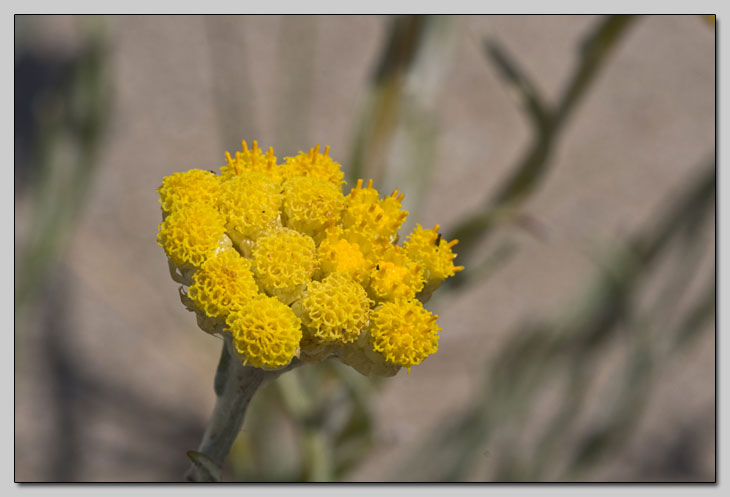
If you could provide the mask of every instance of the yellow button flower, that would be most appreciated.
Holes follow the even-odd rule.
[[[345,201],[340,189],[329,182],[320,178],[299,176],[286,180],[283,185],[283,193],[284,197],[283,210],[286,225],[291,228],[315,237],[321,233],[324,227],[337,221],[344,206]]]
[[[401,248],[397,246],[388,245],[371,270],[369,289],[374,299],[379,300],[392,300],[413,298],[424,286],[424,275],[422,265],[409,259]]]
[[[258,368],[269,369],[276,369],[286,366],[291,361],[295,354],[302,336],[300,319],[295,315],[291,308],[283,304],[274,297],[259,296],[253,299],[247,300],[237,309],[228,314],[226,321],[227,330],[231,332],[235,349],[244,357],[244,363]]]
[[[325,149],[323,154],[319,152],[320,145],[318,145],[307,153],[300,151],[298,155],[294,157],[286,157],[285,162],[281,167],[284,178],[291,178],[299,176],[316,177],[333,183],[336,187],[340,188],[343,182],[344,174],[341,170],[341,165],[328,156],[330,148],[328,145]]]
[[[246,171],[223,182],[218,202],[218,206],[227,223],[227,229],[234,243],[238,244],[244,239],[254,240],[262,233],[280,224],[280,207],[283,199],[279,181],[261,172]]]
[[[397,232],[409,213],[401,209],[401,202],[404,196],[396,190],[388,197],[380,200],[379,193],[372,185],[371,179],[366,188],[362,188],[362,180],[358,180],[357,184],[346,198],[346,208],[343,213],[342,226],[346,229],[351,229],[372,236],[382,236],[391,241],[395,241],[397,237]]]
[[[437,286],[445,279],[464,269],[463,266],[454,266],[453,260],[456,256],[451,249],[457,244],[458,240],[447,242],[438,234],[439,224],[431,230],[425,230],[419,224],[409,236],[403,247],[409,258],[422,264],[425,271],[426,286],[431,287]]]
[[[317,267],[317,262],[315,244],[312,238],[306,235],[287,228],[281,228],[259,238],[252,253],[254,273],[259,284],[271,295],[277,296],[285,302],[290,303],[302,292],[311,279]]]
[[[197,308],[201,310],[209,317],[216,319],[223,320],[233,309],[238,307],[258,293],[258,289],[250,269],[251,265],[248,259],[244,258],[232,248],[220,251],[206,260],[200,269],[193,276],[193,284],[189,287],[188,295]]]
[[[245,140],[242,140],[242,152],[236,152],[234,157],[231,157],[230,153],[226,152],[227,165],[221,166],[221,173],[224,179],[229,179],[247,172],[257,172],[264,173],[276,180],[282,180],[281,168],[278,166],[273,147],[269,147],[268,152],[265,154],[259,149],[257,141],[253,140],[253,148],[249,149]]]
[[[341,228],[337,227],[333,227],[327,231],[326,235],[318,247],[317,252],[320,265],[320,270],[324,276],[335,273],[346,275],[362,284],[367,284],[369,277],[369,272],[370,264],[363,253],[359,244],[350,240]]]
[[[437,316],[426,310],[418,300],[412,299],[385,303],[373,310],[370,321],[369,332],[369,341],[374,351],[379,352],[388,362],[408,368],[421,362],[428,356],[436,352],[438,348],[438,333],[440,329],[436,322]]]
[[[319,342],[327,342],[346,343],[355,341],[367,322],[369,315],[370,302],[364,289],[356,282],[344,275],[335,273],[325,278],[321,282],[313,281],[308,285],[307,294],[302,300],[303,320],[306,327]]]
[[[230,246],[230,241],[225,234],[224,219],[215,208],[201,203],[194,203],[187,206],[176,209],[164,219],[163,223],[159,226],[157,241],[172,262],[180,268],[187,266],[199,267],[221,247]]]
[[[176,208],[182,207],[199,202],[215,207],[220,189],[220,177],[211,172],[198,169],[193,169],[185,172],[177,172],[163,178],[161,186],[157,190],[160,195],[158,199],[164,214],[168,214]]]

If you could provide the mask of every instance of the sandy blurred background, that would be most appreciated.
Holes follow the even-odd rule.
[[[184,451],[196,448],[215,401],[212,383],[221,343],[197,330],[194,317],[183,309],[155,235],[161,217],[155,190],[164,175],[193,168],[217,170],[243,138],[274,146],[279,159],[321,142],[350,174],[358,172],[388,193],[396,187],[405,192],[410,224],[439,225],[447,238],[494,200],[540,135],[549,143],[543,169],[529,173],[523,194],[511,197],[485,238],[465,247],[465,280],[441,289],[428,308],[440,315],[440,351],[409,373],[375,382],[333,365],[290,373],[258,394],[223,475],[226,480],[465,481],[711,481],[715,479],[715,218],[714,214],[715,24],[699,16],[645,16],[616,28],[616,39],[560,128],[546,139],[524,95],[537,95],[546,107],[562,101],[581,63],[581,44],[608,20],[600,16],[474,16],[414,19],[385,16],[202,16],[15,17],[15,298],[15,481],[180,481],[188,463]]]

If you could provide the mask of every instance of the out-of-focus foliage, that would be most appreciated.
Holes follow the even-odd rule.
[[[549,105],[539,93],[533,84],[496,40],[485,40],[486,53],[507,81],[513,88],[532,125],[533,131],[533,140],[504,183],[481,211],[461,221],[451,236],[460,240],[460,253],[465,260],[469,260],[478,243],[487,237],[498,224],[512,220],[519,215],[520,208],[535,190],[549,170],[551,154],[570,115],[597,75],[614,47],[635,18],[629,15],[608,16],[581,44],[579,61],[557,104]],[[479,264],[473,270],[456,277],[449,284],[456,286],[463,284],[470,278],[477,279],[481,276],[482,269]]]
[[[22,241],[24,246],[17,261],[20,277],[16,279],[15,312],[22,313],[29,299],[33,298],[49,272],[79,211],[83,208],[87,191],[91,183],[103,132],[109,110],[109,78],[105,65],[106,58],[105,25],[100,19],[92,17],[80,23],[87,38],[77,52],[65,58],[46,60],[44,54],[36,53],[23,37],[24,29],[17,30],[16,59],[15,63],[16,97],[16,188],[28,188],[33,198],[34,214],[28,239]],[[38,78],[37,70],[48,72],[48,78]]]
[[[658,222],[611,252],[575,307],[571,307],[566,315],[551,320],[529,322],[512,333],[512,337],[496,355],[493,363],[486,365],[480,389],[474,392],[473,401],[463,412],[449,418],[430,440],[414,452],[413,458],[392,475],[394,479],[416,481],[458,481],[471,476],[480,451],[488,446],[499,462],[493,477],[499,481],[581,480],[589,469],[613,454],[628,440],[640,419],[653,380],[662,373],[671,358],[683,352],[706,328],[715,311],[715,277],[704,283],[705,291],[683,313],[676,310],[681,291],[689,282],[701,259],[698,252],[703,248],[691,231],[714,216],[715,160],[702,166],[697,178]],[[562,386],[557,410],[551,413],[543,430],[534,436],[526,451],[517,453],[513,440],[492,442],[501,430],[514,432],[527,425],[539,407],[539,388],[555,380]],[[602,385],[600,396],[605,412],[604,421],[577,433],[575,426],[584,413],[590,391],[596,388],[597,365],[603,361],[607,351],[619,347],[621,371],[613,375],[609,385]],[[665,257],[682,267],[675,277],[663,282],[659,297],[645,310],[636,305],[637,294],[651,282],[658,259]],[[680,257],[672,256],[670,250],[676,243],[682,247]]]
[[[331,481],[340,479],[359,462],[372,445],[373,416],[371,398],[380,379],[365,377],[337,361],[329,360],[323,363],[299,368],[282,376],[259,392],[247,415],[243,430],[232,449],[228,466],[230,480],[247,481]]]

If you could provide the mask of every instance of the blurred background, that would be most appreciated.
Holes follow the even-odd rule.
[[[715,24],[707,16],[15,16],[15,481],[180,482],[214,405],[213,379],[221,342],[197,330],[194,317],[182,307],[155,234],[161,217],[156,191],[163,176],[192,168],[217,170],[244,139],[273,147],[280,159],[321,142],[343,166],[350,186],[355,178],[372,178],[381,192],[403,190],[410,215],[401,232],[438,223],[445,238],[459,238],[457,263],[467,267],[434,295],[427,307],[440,316],[440,351],[412,370],[391,378],[370,379],[334,361],[289,372],[257,393],[223,473],[226,481],[715,481]]]

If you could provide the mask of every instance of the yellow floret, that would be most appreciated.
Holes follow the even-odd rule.
[[[272,297],[260,296],[246,301],[237,309],[228,314],[226,321],[227,326],[233,337],[233,343],[239,354],[243,355],[245,364],[249,364],[257,368],[272,369],[277,369],[287,365],[293,359],[302,336],[301,324],[299,319],[290,308]]]
[[[206,259],[215,253],[218,248],[225,246],[230,246],[230,241],[225,234],[224,219],[215,208],[201,203],[194,203],[188,206],[176,209],[159,225],[157,241],[173,263],[179,267],[188,266],[200,267]]]
[[[182,207],[198,202],[213,206],[215,206],[220,189],[220,177],[211,172],[198,169],[194,169],[184,172],[177,172],[163,178],[161,186],[157,190],[160,195],[159,202],[164,213],[168,214],[177,208]]]
[[[309,284],[307,296],[302,300],[303,316],[304,324],[314,337],[321,342],[332,343],[349,343],[356,340],[368,320],[370,302],[364,289],[356,282],[344,275],[335,273],[325,278],[321,282],[313,281]]]
[[[242,239],[254,240],[262,233],[280,224],[279,211],[283,199],[279,181],[261,172],[246,171],[223,182],[218,203],[219,211],[225,216],[229,234],[236,244],[240,243]]]
[[[320,145],[318,145],[307,153],[300,151],[298,155],[294,157],[286,157],[285,162],[281,167],[284,178],[290,178],[301,176],[316,177],[331,182],[339,189],[343,182],[344,175],[339,164],[329,157],[330,146],[326,147],[324,153],[319,152]]]
[[[369,330],[369,342],[375,352],[379,352],[388,362],[408,368],[421,362],[429,355],[435,353],[438,348],[438,333],[440,329],[436,322],[437,316],[432,314],[423,307],[419,301],[412,299],[385,303],[374,310],[371,315]]]
[[[409,258],[422,264],[425,270],[426,286],[437,286],[446,278],[452,276],[457,272],[463,270],[463,266],[454,266],[453,259],[457,256],[450,249],[458,243],[456,239],[448,243],[438,235],[439,224],[431,230],[425,230],[419,224],[409,236],[403,247]]]
[[[275,295],[287,303],[294,299],[299,292],[303,291],[317,268],[317,262],[315,244],[312,238],[306,235],[287,228],[281,228],[259,238],[253,251],[253,261],[254,273],[259,284],[271,295]]]
[[[372,179],[366,188],[362,188],[362,180],[358,180],[357,184],[346,198],[346,208],[343,213],[342,222],[343,228],[355,230],[373,236],[380,236],[385,237],[392,241],[396,239],[398,230],[407,217],[408,212],[401,209],[401,202],[404,196],[396,190],[389,196],[381,200],[378,191],[372,187]]]
[[[337,272],[348,276],[362,284],[366,283],[369,276],[369,264],[358,243],[348,240],[342,229],[338,227],[332,227],[320,244],[317,251],[321,271],[324,276]]]
[[[242,140],[242,152],[236,152],[234,157],[231,157],[230,153],[226,152],[227,165],[221,167],[221,173],[225,180],[247,172],[259,172],[264,173],[277,180],[281,180],[282,176],[280,166],[278,166],[273,147],[269,147],[268,151],[265,155],[262,150],[258,148],[258,143],[254,140],[252,149],[249,149],[245,140]]]
[[[389,300],[406,299],[414,297],[424,287],[424,280],[423,267],[418,263],[409,259],[400,247],[390,245],[378,259],[370,273],[370,284],[369,289],[374,299],[379,300]]]
[[[189,287],[188,295],[196,306],[209,317],[222,320],[234,309],[253,297],[259,292],[250,269],[250,262],[232,248],[220,251],[205,261],[200,269],[193,275],[193,284]]]
[[[339,188],[327,181],[314,177],[304,177],[300,176],[286,180],[283,185],[283,193],[284,197],[283,208],[287,226],[307,234],[313,237],[319,235],[325,226],[336,223],[344,206],[344,197]]]

